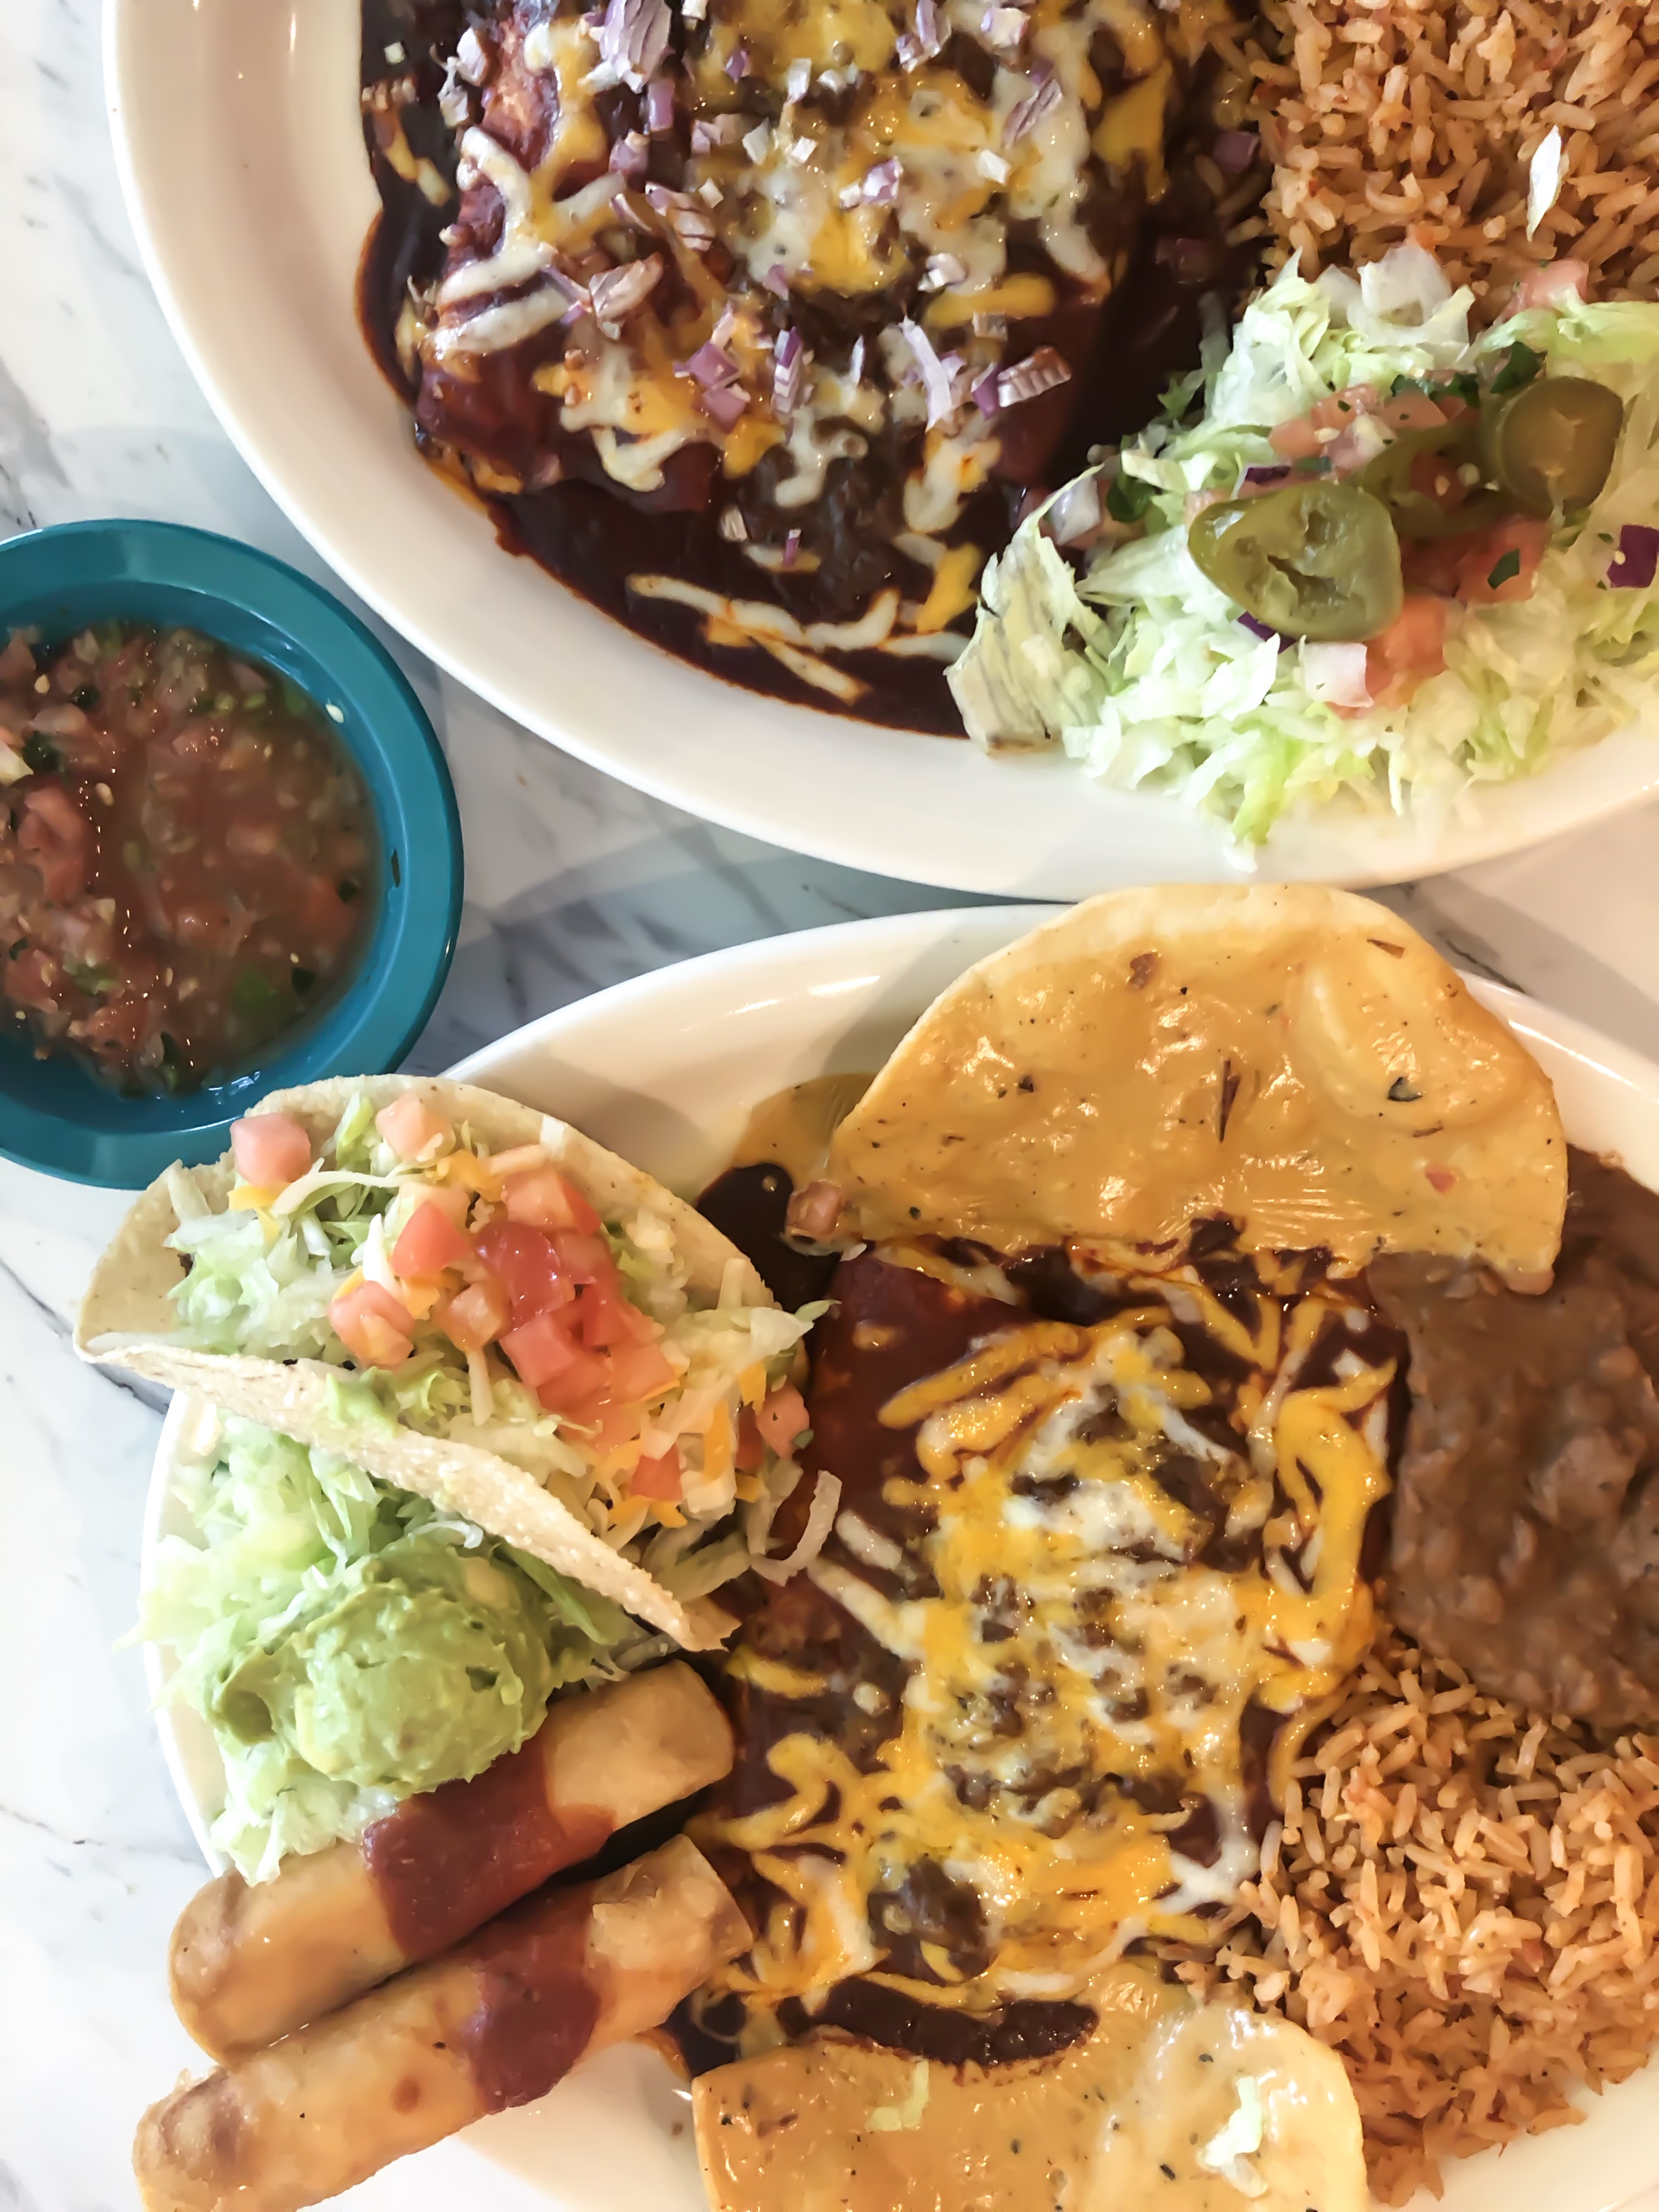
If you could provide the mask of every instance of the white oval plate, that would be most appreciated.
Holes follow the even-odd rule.
[[[755,1103],[815,1073],[873,1069],[933,999],[966,967],[1044,920],[1044,908],[1000,908],[876,919],[748,945],[653,972],[541,1019],[463,1062],[453,1073],[565,1118],[690,1195],[724,1164]],[[539,2104],[489,2119],[417,2161],[403,2163],[339,2201],[371,2212],[704,2212],[684,2094],[653,2055],[633,2049],[601,2057]],[[1508,2212],[1516,2203],[1564,2212],[1639,2212],[1629,2200],[1659,2180],[1652,2070],[1595,2101],[1585,2126],[1557,2131],[1449,2168],[1441,2212]],[[1471,987],[1508,1022],[1549,1073],[1574,1141],[1620,1158],[1638,1179],[1659,1189],[1659,1067],[1518,994],[1475,981]],[[211,1738],[192,1715],[163,1708],[157,1717],[171,1774],[204,1851],[221,1779]],[[184,1405],[176,1400],[162,1434],[147,1508],[143,1552],[178,1522],[167,1477]],[[153,1692],[168,1671],[155,1646],[145,1648]]]
[[[416,459],[404,410],[371,361],[355,320],[353,282],[376,201],[362,145],[357,97],[358,0],[106,0],[106,91],[126,199],[153,283],[191,368],[231,438],[293,523],[362,598],[441,667],[513,717],[583,760],[689,811],[796,849],[890,875],[985,892],[1070,898],[1124,882],[1228,879],[1245,866],[1218,827],[1171,799],[1108,791],[1057,759],[989,759],[968,744],[906,734],[761,698],[673,660],[497,546],[489,521]],[[1255,863],[1263,878],[1361,884],[1405,880],[1507,852],[1599,818],[1659,786],[1659,739],[1620,736],[1528,781],[1487,790],[1437,827],[1345,803],[1282,824]]]

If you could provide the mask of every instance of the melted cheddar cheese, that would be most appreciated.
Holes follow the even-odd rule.
[[[1255,1866],[1241,1736],[1248,1705],[1285,1717],[1291,1751],[1369,1643],[1373,1614],[1359,1556],[1368,1514],[1386,1494],[1388,1398],[1395,1367],[1354,1351],[1370,1319],[1334,1285],[1224,1304],[1184,1267],[1170,1276],[1127,1279],[1139,1302],[1091,1327],[1016,1316],[954,1365],[907,1387],[881,1408],[883,1425],[914,1433],[920,1480],[888,1474],[884,1503],[921,1517],[912,1595],[888,1595],[902,1548],[848,1507],[839,1516],[836,1544],[807,1570],[818,1586],[908,1668],[900,1724],[863,1770],[810,1725],[781,1735],[769,1762],[787,1794],[758,1810],[705,1822],[702,1838],[747,1853],[776,1899],[753,1948],[721,1984],[763,2005],[864,1973],[930,2002],[981,2008],[1015,1997],[1069,1997],[1131,1940],[1147,1934],[1202,1938],[1199,1908],[1230,1899]],[[915,1935],[902,1898],[924,1861],[975,1893],[984,1925],[984,1969],[966,1974],[939,1944],[920,1944],[921,1972],[896,1972],[884,1940]],[[802,1702],[827,1689],[812,1673],[739,1649],[732,1670],[772,1697]],[[1184,1357],[1179,1328],[1200,1328],[1220,1356],[1249,1370],[1223,1414],[1217,1388]]]

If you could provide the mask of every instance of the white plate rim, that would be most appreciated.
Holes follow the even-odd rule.
[[[617,1023],[641,1026],[675,1015],[689,1025],[719,1005],[741,1022],[814,994],[832,1003],[945,957],[965,966],[1052,916],[1053,908],[1033,906],[944,909],[854,921],[725,948],[628,980],[527,1024],[457,1063],[450,1075],[489,1087],[493,1076],[553,1060],[586,1033],[599,1039]],[[1571,1139],[1624,1157],[1636,1177],[1659,1190],[1659,1064],[1510,988],[1468,975],[1464,980],[1548,1067],[1558,1086],[1583,1095],[1577,1113],[1567,1115]],[[1629,2143],[1637,2099],[1650,2093],[1656,2066],[1590,2106],[1586,2130],[1617,2137],[1618,2197],[1553,2198],[1555,2212],[1659,2212],[1659,2150],[1644,2158]],[[193,1716],[156,1703],[155,1717],[164,1759],[184,1813],[210,1870],[222,1871],[225,1863],[211,1844],[200,1778],[217,1763],[210,1736]],[[1559,2158],[1561,2146],[1586,2135],[1576,2129],[1532,2138],[1449,2166],[1440,2212],[1501,2212],[1510,2197],[1508,2177],[1525,2159]],[[141,1575],[169,1513],[172,1454],[188,1409],[184,1394],[175,1395],[162,1425],[145,1502],[141,1549]],[[141,1649],[150,1695],[158,1701],[173,1669],[159,1646],[147,1642]],[[606,2212],[599,2199],[561,2197],[550,2174],[544,2200],[577,2212]],[[493,2122],[463,2138],[489,2157]],[[1406,2212],[1430,2212],[1436,2201],[1420,2192]],[[740,1101],[738,1117],[764,1091]],[[545,1094],[533,1102],[557,1110]]]
[[[757,837],[842,864],[967,890],[1067,897],[1149,876],[1227,880],[1243,873],[1364,885],[1419,877],[1499,856],[1601,819],[1659,788],[1659,739],[1629,731],[1514,785],[1483,787],[1445,823],[1340,807],[1304,823],[1290,820],[1252,861],[1233,850],[1217,824],[1171,799],[1105,790],[1054,758],[989,761],[965,744],[876,729],[754,696],[675,661],[602,616],[575,625],[585,641],[641,684],[672,684],[684,719],[712,742],[687,747],[661,722],[648,732],[599,712],[573,721],[556,708],[548,685],[513,680],[448,607],[413,613],[402,554],[377,539],[368,501],[330,515],[329,489],[293,453],[290,425],[276,404],[258,404],[227,346],[222,297],[200,283],[199,259],[152,180],[149,139],[196,127],[173,96],[164,115],[146,111],[143,60],[155,40],[238,0],[105,0],[106,99],[124,195],[151,283],[189,366],[233,443],[293,525],[365,602],[459,683],[573,756],[666,802]],[[355,0],[308,0],[312,9],[355,6]],[[868,775],[885,778],[873,800],[864,796]]]

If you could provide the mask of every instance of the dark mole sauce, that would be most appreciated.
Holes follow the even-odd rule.
[[[474,2077],[483,2109],[492,2112],[532,2101],[551,2089],[586,2053],[599,2014],[599,1999],[585,1973],[592,1893],[585,1887],[532,1898],[495,1920],[470,1944],[466,1956],[478,1968],[479,2001],[456,2038]]]
[[[925,1595],[927,1577],[915,1549],[933,1522],[927,1506],[892,1506],[882,1493],[889,1478],[920,1481],[914,1430],[883,1425],[879,1409],[908,1384],[961,1361],[978,1339],[1035,1317],[1091,1328],[1145,1298],[1116,1279],[1080,1273],[1061,1246],[1024,1252],[1004,1269],[1027,1304],[1015,1308],[865,1253],[841,1264],[800,1257],[781,1240],[791,1183],[781,1167],[747,1167],[719,1177],[699,1203],[769,1279],[833,1302],[810,1339],[811,1443],[802,1457],[808,1477],[823,1469],[842,1480],[843,1501],[907,1551],[903,1578],[855,1562],[860,1575],[889,1595]],[[771,1696],[747,1682],[715,1678],[738,1740],[738,1765],[708,1801],[720,1814],[755,1811],[790,1794],[767,1764],[773,1745],[803,1727],[835,1742],[861,1772],[873,1771],[880,1747],[896,1730],[907,1668],[804,1577],[757,1600],[739,1638],[760,1654],[824,1676],[825,1693],[804,1704]],[[924,2002],[861,1977],[835,1985],[817,2010],[787,2000],[777,2021],[792,2039],[826,2027],[947,2064],[994,2065],[1051,2056],[1091,2032],[1096,2015],[1085,2004],[1020,2001],[980,2016]],[[913,1870],[901,1904],[916,1940],[896,1942],[872,1895],[872,1923],[892,1971],[926,1982],[919,1939],[943,1944],[958,1972],[983,1970],[983,1924],[976,1893],[926,1864]],[[1198,1224],[1189,1255],[1206,1286],[1237,1318],[1253,1322],[1259,1278],[1230,1220]],[[690,2071],[699,2074],[736,2057],[745,2021],[742,2000],[729,1996],[713,2005],[682,2004],[669,2030]],[[1334,1322],[1316,1346],[1301,1378],[1310,1384],[1334,1380],[1334,1361],[1349,1348],[1369,1364],[1396,1358],[1395,1455],[1407,1401],[1404,1336],[1373,1316],[1358,1333]],[[1238,1571],[1259,1549],[1259,1536],[1229,1555],[1222,1508],[1197,1461],[1176,1453],[1156,1470],[1158,1481],[1212,1528],[1198,1558],[1221,1571]],[[1168,1776],[1121,1787],[1149,1812],[1185,1814],[1169,1838],[1185,1856],[1212,1864],[1220,1846],[1215,1808]],[[1241,1757],[1249,1824],[1259,1841],[1273,1817],[1268,1764],[1284,1717],[1253,1704],[1241,1717]],[[1239,1447],[1224,1411],[1248,1369],[1200,1327],[1176,1323],[1188,1362],[1212,1384],[1218,1437]],[[714,1850],[720,1870],[758,1924],[777,1899],[741,1853]],[[966,1268],[1001,1256],[969,1240],[933,1239],[940,1257]],[[776,1542],[795,1540],[811,1487],[808,1480],[777,1519]],[[1376,1572],[1387,1540],[1386,1506],[1369,1523],[1363,1571]],[[874,1716],[852,1702],[858,1684],[875,1684],[884,1700]],[[1300,1255],[1304,1281],[1324,1272],[1328,1255]],[[1369,1304],[1363,1278],[1351,1286],[1356,1304]]]
[[[833,655],[833,662],[869,687],[849,706],[799,679],[762,649],[709,645],[696,611],[631,594],[627,578],[641,571],[668,573],[727,596],[775,599],[802,621],[854,619],[884,582],[923,598],[928,574],[891,548],[906,464],[900,439],[878,435],[866,460],[833,463],[821,501],[798,518],[822,564],[814,574],[767,574],[719,532],[712,447],[690,447],[670,459],[661,491],[634,495],[605,476],[586,436],[545,430],[550,406],[530,385],[532,370],[563,349],[557,327],[484,364],[477,386],[444,386],[466,415],[466,444],[521,473],[537,454],[556,450],[565,478],[546,490],[482,496],[504,548],[529,557],[594,606],[676,656],[753,691],[909,731],[960,738],[961,726],[939,663],[876,653]],[[1009,362],[1052,343],[1073,366],[1073,381],[1005,416],[999,477],[966,504],[954,535],[995,553],[1006,544],[1024,495],[1057,486],[1086,465],[1091,447],[1117,442],[1152,422],[1170,379],[1198,365],[1206,298],[1229,314],[1255,275],[1255,247],[1228,247],[1192,159],[1215,138],[1208,107],[1216,70],[1206,57],[1168,136],[1169,190],[1152,208],[1098,189],[1095,242],[1124,272],[1104,303],[1062,299],[1054,313],[1013,327]],[[365,137],[381,206],[359,268],[358,313],[375,360],[408,405],[420,399],[398,361],[394,333],[409,283],[430,283],[446,263],[441,230],[456,216],[457,199],[438,208],[389,165],[366,114]],[[400,110],[410,149],[453,179],[455,144],[434,108],[442,66],[467,19],[502,13],[453,0],[362,0],[362,81],[366,88],[408,72],[417,80],[419,102]],[[790,307],[816,350],[840,361],[860,332],[872,333],[908,310],[896,292],[853,301],[826,295]],[[759,501],[780,460],[769,454],[729,497]],[[1008,265],[1058,272],[1012,225]],[[957,37],[949,59],[971,75],[978,49]],[[1203,242],[1197,269],[1159,248]],[[424,447],[443,434],[442,408],[416,436]],[[1097,58],[1110,91],[1122,75],[1115,56]],[[385,59],[391,45],[404,46],[401,65]]]
[[[367,1829],[361,1847],[396,1941],[411,1960],[428,1957],[463,1937],[557,1872],[590,1857],[614,1832],[606,1814],[580,1806],[554,1810],[548,1802],[544,1755],[534,1738],[470,1781],[455,1781],[407,1800],[396,1812]]]

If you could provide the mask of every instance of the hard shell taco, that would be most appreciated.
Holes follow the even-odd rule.
[[[81,1354],[198,1392],[230,1413],[348,1456],[372,1474],[458,1512],[694,1649],[717,1643],[730,1624],[708,1594],[753,1564],[774,1577],[793,1568],[763,1556],[772,1513],[800,1479],[792,1452],[806,1420],[791,1372],[811,1316],[779,1310],[750,1264],[689,1205],[564,1123],[479,1089],[439,1079],[338,1079],[273,1095],[234,1127],[232,1152],[210,1167],[169,1169],[137,1202],[94,1272],[76,1328]]]

